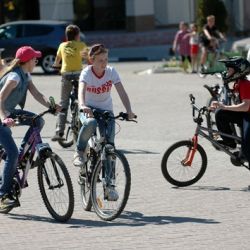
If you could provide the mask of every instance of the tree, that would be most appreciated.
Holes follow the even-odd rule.
[[[197,19],[197,23],[200,29],[206,24],[206,17],[210,15],[214,15],[216,19],[216,27],[222,32],[227,32],[228,28],[227,23],[227,16],[228,16],[226,8],[222,0],[198,0],[198,6]]]

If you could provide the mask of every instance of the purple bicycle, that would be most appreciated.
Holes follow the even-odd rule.
[[[51,104],[51,108],[31,118],[23,115],[15,117],[16,124],[27,119],[32,119],[32,131],[28,140],[24,146],[22,152],[19,154],[17,166],[17,170],[13,179],[12,195],[20,206],[19,200],[21,195],[22,189],[28,187],[27,179],[29,170],[37,167],[38,184],[43,201],[48,211],[54,219],[61,222],[65,222],[71,218],[74,208],[74,194],[71,179],[67,169],[61,158],[55,153],[52,150],[48,143],[43,143],[39,130],[36,126],[35,120],[38,118],[43,116],[48,113],[55,114],[55,109],[53,97],[50,97]],[[14,207],[0,208],[0,213],[9,213]],[[3,148],[0,148],[0,160],[4,159],[6,156]]]

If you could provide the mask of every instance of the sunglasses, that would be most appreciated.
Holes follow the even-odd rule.
[[[102,44],[96,44],[98,45],[93,45],[95,46],[91,47],[89,54],[90,57],[94,55],[96,55],[100,53],[101,51],[105,49],[104,45]]]

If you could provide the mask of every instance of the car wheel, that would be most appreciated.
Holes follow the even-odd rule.
[[[55,55],[51,54],[46,54],[46,55],[42,57],[41,64],[41,66],[45,73],[49,74],[57,72],[50,66],[52,66],[55,60]]]

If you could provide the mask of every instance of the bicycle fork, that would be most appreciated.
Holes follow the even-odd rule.
[[[191,166],[194,158],[194,156],[197,150],[198,140],[198,135],[196,135],[198,134],[194,135],[191,141],[192,143],[191,142],[191,147],[189,147],[189,148],[186,155],[185,159],[181,161],[182,165],[185,166]]]

